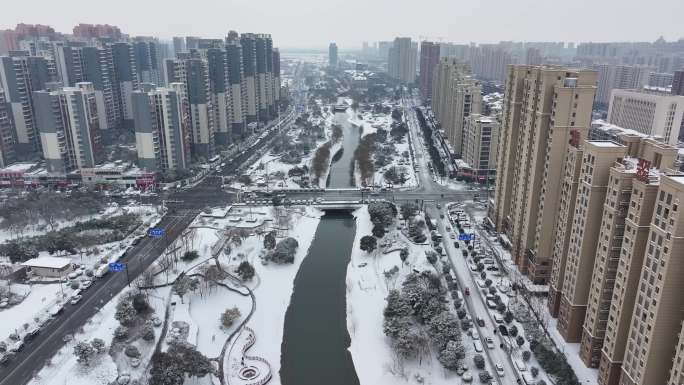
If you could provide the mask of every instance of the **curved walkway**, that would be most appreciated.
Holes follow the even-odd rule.
[[[224,363],[228,366],[226,376],[229,384],[236,385],[262,385],[267,383],[272,377],[272,369],[269,363],[260,357],[246,355],[246,351],[250,349],[256,341],[256,337],[254,331],[248,327],[243,327],[232,346],[227,357],[224,357]]]

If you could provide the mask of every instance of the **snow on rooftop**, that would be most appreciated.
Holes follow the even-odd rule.
[[[611,148],[617,148],[624,147],[624,146],[614,142],[610,141],[589,141],[587,142],[597,147]]]
[[[668,178],[676,182],[684,185],[684,175],[667,175]]]
[[[19,162],[21,163],[15,163],[4,168],[0,169],[0,172],[25,172],[37,166],[37,163],[25,163]]]
[[[34,258],[22,263],[23,266],[48,268],[61,269],[71,264],[71,259],[67,258],[57,257],[37,257],[39,258]]]

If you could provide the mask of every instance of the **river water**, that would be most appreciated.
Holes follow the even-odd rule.
[[[346,276],[347,266],[350,261],[355,232],[355,220],[349,211],[328,211],[322,218],[317,228],[313,242],[296,275],[292,297],[285,316],[284,333],[281,349],[281,362],[280,377],[283,385],[358,385],[359,381],[355,371],[351,355],[348,349],[350,341],[346,323]]]
[[[335,115],[335,123],[340,125],[343,131],[342,156],[338,159],[333,153],[333,161],[331,165],[330,174],[327,183],[327,187],[334,188],[345,188],[354,187],[353,171],[354,167],[354,153],[359,143],[361,133],[359,128],[352,125],[348,120],[352,110],[348,108],[347,112],[337,112]]]

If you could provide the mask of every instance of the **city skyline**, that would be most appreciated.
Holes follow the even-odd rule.
[[[672,0],[655,0],[649,3],[649,10],[660,10],[656,18],[649,18],[639,0],[592,2],[588,0],[577,0],[572,8],[559,9],[535,0],[525,0],[514,4],[501,0],[483,4],[478,2],[445,4],[436,0],[420,3],[423,10],[440,10],[425,18],[416,18],[416,8],[411,4],[398,4],[383,0],[366,4],[356,0],[339,7],[331,7],[327,4],[306,0],[266,3],[270,12],[264,12],[265,3],[240,0],[223,4],[200,0],[193,3],[196,15],[204,20],[197,24],[184,12],[177,12],[183,5],[174,6],[174,0],[165,3],[151,2],[140,3],[129,0],[99,4],[95,8],[84,0],[71,0],[67,2],[52,2],[40,0],[32,2],[15,2],[0,14],[0,29],[13,28],[18,22],[49,24],[59,32],[70,33],[73,26],[79,23],[95,23],[116,25],[129,35],[151,35],[166,39],[179,35],[208,37],[225,36],[229,30],[255,31],[268,30],[278,38],[278,46],[285,48],[305,48],[326,49],[330,41],[337,41],[341,51],[360,47],[363,41],[391,40],[396,36],[409,36],[419,40],[451,41],[459,43],[476,42],[487,43],[510,40],[519,41],[654,41],[662,36],[669,41],[684,38],[678,18],[684,11],[684,3]],[[591,10],[596,17],[596,23],[581,23],[581,28],[577,28],[577,20],[586,20],[593,16],[586,10]],[[386,22],[379,21],[378,14],[385,14]]]

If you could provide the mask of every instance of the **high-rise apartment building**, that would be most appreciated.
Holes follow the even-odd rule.
[[[618,141],[628,149],[625,158],[611,167],[606,195],[591,278],[585,282],[577,282],[580,287],[590,283],[589,294],[582,331],[580,357],[588,367],[599,367],[600,360],[613,299],[620,259],[626,259],[627,247],[636,231],[636,225],[628,218],[634,182],[639,176],[644,180],[643,175],[650,167],[657,169],[673,167],[678,149],[653,139],[633,134],[621,134]],[[576,226],[573,230],[580,231]],[[632,213],[631,220],[635,219]]]
[[[9,105],[6,100],[4,90],[0,87],[0,167],[5,167],[15,161],[16,157],[15,143],[13,122],[9,113]]]
[[[256,55],[256,34],[242,34],[240,37],[240,42],[242,49],[243,71],[245,83],[246,119],[247,124],[254,123],[258,121],[259,104],[257,84],[257,75],[256,64],[257,60]]]
[[[585,139],[591,122],[592,105],[595,92],[596,72],[589,70],[572,70],[560,67],[542,67],[509,65],[499,143],[497,166],[497,180],[493,224],[511,240],[513,259],[522,272],[529,274],[533,282],[544,283],[549,277],[553,243],[553,233],[559,211],[560,199],[560,183],[571,137],[576,142]]]
[[[184,83],[188,102],[188,110],[190,117],[190,133],[192,156],[197,158],[201,157],[208,159],[214,155],[215,147],[215,126],[213,102],[209,81],[208,61],[197,58],[188,58],[189,59],[166,60],[167,70],[172,74],[171,83]]]
[[[174,51],[174,55],[178,55],[179,53],[186,52],[185,38],[183,37],[174,36],[172,39]]]
[[[549,281],[548,304],[549,312],[552,317],[557,318],[561,301],[570,237],[573,230],[573,219],[575,211],[576,197],[579,184],[584,152],[577,136],[570,143],[565,161],[564,170],[561,181],[559,212],[555,230],[552,251],[552,260],[551,273]]]
[[[499,125],[495,117],[485,116],[478,114],[471,114],[465,118],[463,148],[463,160],[472,168],[475,178],[480,182],[484,182],[488,180],[493,180],[496,172],[496,151],[498,144],[498,137]]]
[[[0,88],[4,89],[7,102],[9,106],[9,112],[14,123],[17,154],[19,158],[24,158],[29,155],[40,151],[40,139],[37,127],[34,122],[33,95],[34,91],[46,89],[46,84],[54,80],[50,73],[47,60],[41,57],[25,56],[22,52],[17,55],[0,57]]]
[[[681,254],[684,249],[684,211],[679,209],[679,205],[684,199],[684,175],[662,175],[655,201],[655,209],[652,214],[645,255],[637,285],[638,289],[634,292],[635,298],[623,361],[621,367],[620,385],[628,385],[667,384],[673,364],[673,359],[676,355],[678,340],[677,336],[680,331],[683,318],[684,298],[681,294],[683,289],[684,259]]]
[[[66,87],[54,90],[34,91],[36,125],[39,129],[43,155],[48,172],[61,175],[83,168],[91,168],[102,161],[103,151],[100,140],[99,119],[97,115],[97,104],[93,85],[89,83],[78,83],[76,87]]]
[[[161,54],[161,45],[157,39],[151,38],[142,38],[138,37],[133,43],[134,53],[138,84],[145,83],[151,83],[160,86],[163,81],[160,56]]]
[[[330,67],[337,67],[338,65],[338,48],[336,43],[333,42],[329,44],[329,49],[328,51],[329,55],[328,62]]]
[[[414,46],[411,38],[406,38],[396,37],[388,53],[388,75],[404,83],[409,84],[414,82],[416,78],[416,70],[417,50]]]
[[[138,165],[144,170],[154,172],[166,172],[186,169],[189,163],[189,143],[188,136],[189,122],[188,105],[185,93],[185,83],[171,83],[168,88],[143,87],[146,89],[134,92],[132,97],[136,135],[136,146],[138,154]]]
[[[673,73],[660,73],[652,71],[648,73],[648,79],[647,83],[649,87],[667,88],[671,87],[673,83]]]
[[[684,69],[682,69],[674,72],[671,92],[673,95],[677,95],[684,96]]]
[[[541,65],[543,60],[543,57],[540,49],[533,47],[531,47],[526,50],[526,59],[525,63],[528,65]]]
[[[419,76],[421,96],[425,99],[432,98],[432,93],[434,74],[435,69],[439,61],[440,55],[440,46],[439,44],[427,41],[422,41],[420,48],[420,61]]]
[[[135,51],[133,45],[129,43],[115,43],[110,45],[114,71],[116,80],[113,86],[114,92],[114,97],[117,98],[117,103],[121,109],[121,119],[127,124],[131,124],[133,118],[131,100],[132,92],[138,89],[139,84],[135,56]]]
[[[621,90],[613,90],[608,115],[608,122],[615,125],[640,132],[650,136],[656,136],[664,138],[668,144],[677,145],[680,130],[684,124],[684,96],[672,95],[666,92],[654,90]]]
[[[507,66],[515,62],[512,55],[509,51],[497,44],[484,44],[477,47],[471,47],[469,54],[469,61],[471,65],[473,73],[480,79],[498,81],[505,81],[507,74]]]
[[[240,44],[240,40],[236,32],[231,31],[226,40],[226,51],[228,62],[228,81],[230,89],[231,98],[231,137],[236,139],[244,137],[247,133],[246,120],[247,113],[246,109],[247,105],[247,87],[243,67],[243,63],[242,48]],[[278,85],[280,82],[278,72]]]
[[[598,86],[596,98],[596,103],[603,107],[607,107],[611,99],[611,94],[614,89],[637,89],[648,83],[648,68],[639,66],[604,64],[592,66],[598,72]]]
[[[441,127],[446,133],[447,139],[453,149],[453,153],[458,157],[463,157],[463,130],[465,121],[470,114],[480,114],[482,104],[481,87],[479,82],[469,75],[469,66],[455,59],[443,58],[439,62],[435,70],[433,82],[433,94],[431,102],[435,117],[439,120]]]
[[[610,169],[616,162],[624,157],[627,147],[610,141],[585,141],[584,146],[584,154],[582,163],[573,219],[573,226],[570,235],[560,307],[557,327],[564,339],[569,342],[580,342],[582,324],[585,317],[589,291],[588,283],[591,279],[599,236],[603,207],[609,187],[614,188],[609,182]],[[612,214],[607,213],[602,222],[605,223],[607,216]]]
[[[211,48],[206,51],[207,63],[209,78],[210,94],[212,98],[213,114],[213,118],[215,122],[215,141],[217,145],[227,146],[231,141],[232,123],[232,118],[230,115],[232,112],[232,107],[230,90],[228,83],[229,68],[228,63],[227,50],[215,48]]]

